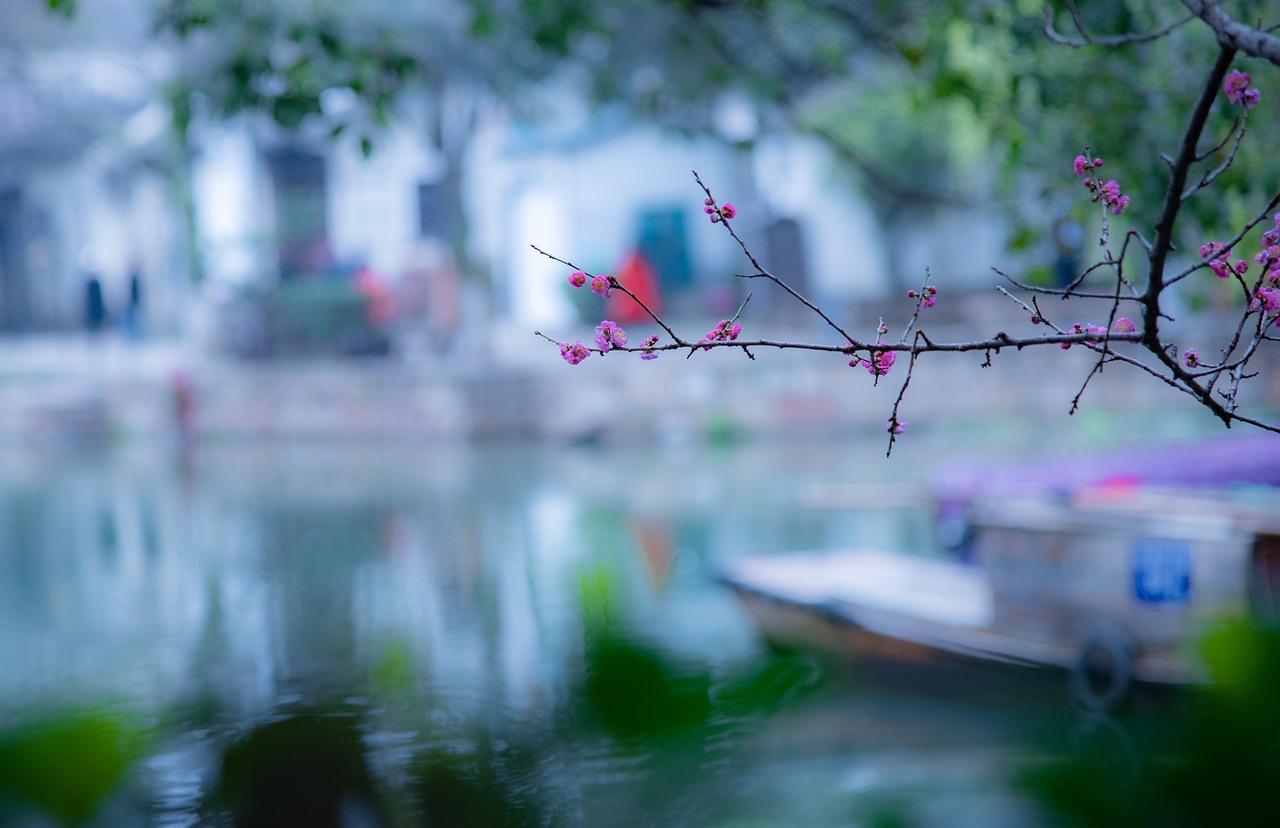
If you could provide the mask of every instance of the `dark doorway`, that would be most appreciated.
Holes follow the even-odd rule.
[[[28,330],[32,325],[29,293],[22,252],[23,244],[21,198],[20,192],[14,188],[0,190],[0,330],[10,332]]]
[[[325,162],[323,158],[292,148],[269,151],[267,158],[274,190],[279,266],[281,279],[290,279],[301,275],[319,273],[329,268],[331,264],[327,238]]]

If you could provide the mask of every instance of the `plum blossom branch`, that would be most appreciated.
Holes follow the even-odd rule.
[[[1198,183],[1187,188],[1180,196],[1184,202],[1197,192],[1209,186],[1233,163],[1247,129],[1249,110],[1259,102],[1260,95],[1257,89],[1249,89],[1252,80],[1249,74],[1235,70],[1224,81],[1224,86],[1229,102],[1243,106],[1244,111],[1242,116],[1236,119],[1233,129],[1233,138],[1228,155],[1218,166],[1205,172]],[[1203,156],[1196,156],[1193,161],[1205,160]]]
[[[898,354],[908,354],[904,376],[886,422],[889,454],[907,426],[901,411],[918,359],[925,353],[984,351],[986,367],[1001,349],[1056,345],[1065,351],[1079,344],[1097,356],[1071,402],[1070,413],[1077,411],[1092,380],[1114,362],[1130,366],[1197,400],[1226,424],[1241,423],[1280,433],[1280,426],[1240,412],[1242,384],[1258,375],[1247,368],[1267,342],[1280,342],[1280,300],[1280,212],[1274,215],[1275,226],[1263,232],[1256,274],[1248,260],[1232,252],[1280,203],[1280,192],[1228,242],[1204,242],[1200,247],[1201,261],[1172,276],[1166,273],[1181,207],[1192,196],[1215,183],[1234,162],[1245,135],[1249,112],[1262,97],[1247,73],[1230,68],[1238,49],[1217,27],[1221,47],[1188,118],[1175,155],[1160,154],[1169,168],[1169,178],[1152,237],[1128,228],[1117,252],[1110,243],[1110,219],[1125,212],[1130,202],[1115,179],[1102,180],[1103,161],[1087,149],[1072,165],[1101,213],[1098,259],[1064,288],[1034,287],[993,268],[1011,286],[1030,296],[1028,302],[999,285],[997,290],[1022,308],[1032,326],[1045,326],[1046,334],[1012,335],[1002,330],[990,337],[951,342],[930,339],[923,323],[925,311],[937,304],[939,292],[928,267],[920,288],[906,293],[913,305],[898,342],[886,341],[889,329],[881,318],[874,337],[863,342],[848,335],[843,327],[780,276],[765,269],[733,226],[739,212],[730,202],[719,203],[695,170],[694,179],[705,195],[704,210],[713,224],[722,224],[754,269],[739,278],[766,278],[824,321],[844,344],[743,338],[744,316],[751,293],[731,317],[722,321],[696,342],[679,334],[632,290],[611,275],[586,273],[567,260],[533,247],[535,251],[571,269],[568,282],[605,298],[615,289],[630,297],[667,336],[652,335],[637,344],[613,320],[601,320],[592,343],[558,341],[538,331],[537,335],[557,345],[565,361],[575,366],[593,354],[636,352],[647,361],[666,351],[686,351],[689,358],[700,349],[736,348],[755,360],[753,349],[801,350],[847,355],[851,367],[865,367],[874,386],[894,369]],[[1173,318],[1161,307],[1166,289],[1202,269],[1237,286],[1246,305],[1215,362],[1205,362],[1194,347],[1180,348],[1162,338],[1161,322]],[[1049,319],[1037,302],[1040,295],[1107,301],[1105,324],[1082,322],[1060,323]],[[1208,152],[1196,151],[1219,93],[1243,110],[1224,139]],[[1074,3],[1068,6],[1084,41],[1058,40],[1068,45],[1124,45],[1163,37],[1193,18],[1183,19],[1154,34],[1096,38],[1084,30]],[[1146,281],[1141,290],[1126,273],[1134,244],[1146,253]],[[1110,291],[1079,289],[1088,277],[1109,269],[1114,281]],[[1192,168],[1225,151],[1225,157],[1190,186]],[[1197,17],[1217,19],[1205,4],[1183,0]],[[1052,13],[1046,15],[1046,31],[1052,32]],[[1121,313],[1129,307],[1134,318]]]
[[[693,174],[696,182],[706,195],[706,207],[715,211],[711,213],[713,222],[719,221],[739,246],[755,270],[755,274],[738,274],[743,278],[765,278],[771,280],[804,306],[824,320],[828,326],[845,339],[852,339],[849,335],[819,307],[801,295],[782,279],[765,269],[732,227],[729,220],[735,217],[736,213],[731,204],[727,204],[722,208],[718,208],[714,196],[695,170]],[[729,208],[729,214],[725,216],[725,208]]]

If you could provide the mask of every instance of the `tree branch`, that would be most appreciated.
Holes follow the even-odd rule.
[[[1205,0],[1182,0],[1184,6],[1194,15],[1199,18],[1214,30],[1223,49],[1242,52],[1280,66],[1280,39],[1262,30],[1235,21],[1220,9],[1216,3]]]
[[[1099,46],[1112,47],[1151,42],[1162,38],[1194,19],[1195,15],[1189,15],[1157,31],[1146,33],[1132,33],[1109,36],[1094,36],[1087,33],[1074,2],[1069,2],[1068,7],[1074,24],[1083,39],[1073,39],[1059,33],[1053,25],[1053,8],[1046,5],[1044,31],[1049,40],[1055,43],[1073,48],[1080,48],[1088,46]]]

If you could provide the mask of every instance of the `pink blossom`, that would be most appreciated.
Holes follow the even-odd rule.
[[[921,308],[931,308],[937,303],[937,289],[933,286],[925,286],[921,292],[914,290],[909,290],[907,294],[908,298],[913,299],[921,299]],[[886,333],[888,330],[882,330],[881,333]]]
[[[590,285],[592,292],[605,298],[609,297],[611,293],[611,287],[610,278],[606,275],[597,275],[591,281]]]
[[[1251,84],[1251,76],[1247,73],[1237,70],[1233,70],[1224,81],[1223,88],[1229,101],[1234,104],[1241,103],[1246,89]]]
[[[574,345],[570,346],[562,342],[558,343],[560,348],[562,357],[571,365],[578,365],[590,355],[590,351],[578,340]]]
[[[1223,243],[1211,242],[1203,245],[1198,249],[1202,258],[1209,260],[1209,266],[1212,272],[1219,278],[1227,278],[1236,272],[1232,267],[1230,259],[1233,254]]]
[[[1092,165],[1085,156],[1081,155],[1076,157],[1073,164],[1075,173],[1081,176],[1085,175],[1088,170],[1092,168]]]
[[[888,374],[896,359],[896,352],[888,350],[873,350],[870,354],[870,359],[866,361],[865,366],[868,372],[873,376],[883,376]],[[881,340],[877,344],[884,345],[889,345],[887,341]]]
[[[1186,366],[1190,368],[1195,368],[1201,366],[1200,358],[1198,353],[1194,348],[1189,348],[1184,351],[1183,355]]]
[[[1280,309],[1280,290],[1269,287],[1260,287],[1255,294],[1250,304],[1250,311],[1256,311],[1261,310],[1267,313],[1271,313]]]
[[[1244,92],[1241,101],[1242,105],[1246,110],[1255,107],[1260,101],[1260,91],[1254,87]]]
[[[1112,213],[1118,215],[1126,209],[1129,203],[1129,197],[1122,194],[1118,184],[1113,178],[1100,186],[1094,178],[1086,178],[1083,183],[1090,191],[1095,193],[1093,201],[1102,200]],[[1097,161],[1094,166],[1100,166],[1101,162]]]
[[[568,276],[568,281],[571,286],[575,288],[581,288],[587,281],[587,276],[582,270],[576,270]]]
[[[1100,336],[1106,333],[1106,329],[1102,326],[1091,324],[1086,324],[1084,327],[1084,332],[1094,335]]]
[[[602,354],[606,353],[616,347],[624,347],[627,343],[628,339],[624,331],[613,322],[605,319],[596,329],[595,341]]]
[[[1119,317],[1114,324],[1114,329],[1116,332],[1125,333],[1134,332],[1136,329],[1135,324],[1127,317]]]
[[[731,325],[729,320],[722,320],[699,341],[700,344],[719,341],[735,341],[741,333],[742,329],[741,324],[735,323]],[[704,344],[704,350],[709,350],[709,347]]]
[[[886,430],[893,435],[899,435],[903,434],[908,424],[907,421],[902,421],[892,417],[886,424]]]
[[[713,200],[709,198],[705,201],[704,213],[708,214],[713,224],[722,220],[727,221],[736,217],[737,213],[736,209],[733,204],[727,202],[720,207],[716,207]]]
[[[1226,246],[1220,243],[1211,242],[1200,245],[1199,252],[1202,259],[1208,259],[1215,256]]]
[[[641,354],[641,360],[655,360],[660,355],[652,351],[646,351]]]
[[[653,335],[642,341],[642,347],[647,348],[641,355],[642,360],[652,360],[657,358],[658,354],[651,350],[652,346],[656,345],[659,340],[658,335]]]

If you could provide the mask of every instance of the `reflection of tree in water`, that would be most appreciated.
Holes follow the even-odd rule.
[[[431,693],[373,699],[363,708],[342,702],[312,704],[291,712],[286,710],[239,738],[222,752],[218,786],[204,805],[209,816],[230,812],[238,825],[338,825],[345,814],[359,813],[379,824],[474,825],[613,824],[698,824],[728,806],[735,732],[815,684],[817,673],[807,660],[779,658],[767,664],[712,672],[707,665],[676,660],[630,636],[618,614],[618,593],[605,578],[587,578],[582,609],[588,620],[581,663],[569,666],[573,679],[555,705],[519,719],[438,715],[441,697]],[[370,744],[406,727],[416,731],[414,746],[400,761],[394,786],[372,772]],[[287,803],[304,801],[308,810],[290,810]],[[351,687],[353,693],[368,692],[369,687]]]

